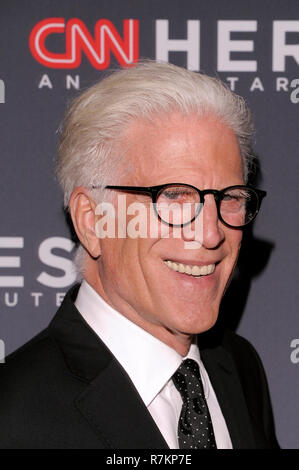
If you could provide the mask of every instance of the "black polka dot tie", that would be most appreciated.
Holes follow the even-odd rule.
[[[183,403],[178,425],[178,440],[180,449],[216,449],[216,445],[213,427],[207,403],[204,394],[203,386],[198,365],[193,359],[186,359],[172,377],[174,384],[182,397]]]

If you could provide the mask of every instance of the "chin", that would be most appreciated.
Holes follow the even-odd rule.
[[[184,334],[199,334],[207,331],[213,327],[217,321],[218,317],[218,311],[214,311],[206,312],[202,315],[198,310],[196,314],[191,314],[187,315],[182,321],[178,322],[179,324],[177,330]]]

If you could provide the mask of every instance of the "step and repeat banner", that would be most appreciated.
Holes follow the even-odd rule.
[[[258,186],[269,192],[252,232],[246,235],[235,278],[224,302],[221,315],[232,328],[252,342],[262,358],[270,387],[278,438],[283,448],[299,448],[299,330],[298,247],[299,219],[298,215],[299,131],[299,2],[295,0],[251,0],[246,2],[232,0],[1,0],[0,9],[0,276],[0,368],[4,362],[4,357],[22,345],[48,324],[68,289],[76,280],[72,259],[75,247],[75,241],[63,209],[62,195],[54,175],[59,127],[67,104],[83,90],[108,73],[110,69],[126,66],[142,57],[161,60],[220,77],[233,90],[246,98],[253,112],[256,126],[255,151],[260,163],[256,177]]]

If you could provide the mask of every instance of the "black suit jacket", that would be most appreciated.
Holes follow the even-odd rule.
[[[67,449],[73,448],[118,449],[167,449],[166,443],[128,376],[116,359],[86,323],[74,306],[78,286],[74,286],[69,292],[49,327],[8,358],[5,364],[0,365],[0,448]],[[261,362],[251,345],[241,337],[229,332],[220,335],[214,331],[199,338],[202,360],[207,370],[226,421],[234,448],[271,448],[277,446],[273,426],[272,415],[267,386]]]

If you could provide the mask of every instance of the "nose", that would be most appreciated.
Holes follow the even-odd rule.
[[[217,207],[214,196],[211,194],[206,194],[203,208],[202,221],[203,226],[202,233],[202,244],[205,248],[210,249],[214,249],[218,247],[223,241],[225,236],[222,224],[218,217]]]
[[[184,241],[189,243],[187,248],[198,248],[199,246],[203,246],[207,249],[215,249],[221,244],[225,236],[222,224],[219,219],[215,199],[213,194],[205,194],[204,204],[197,218],[192,223],[185,226],[183,230],[183,237]]]

